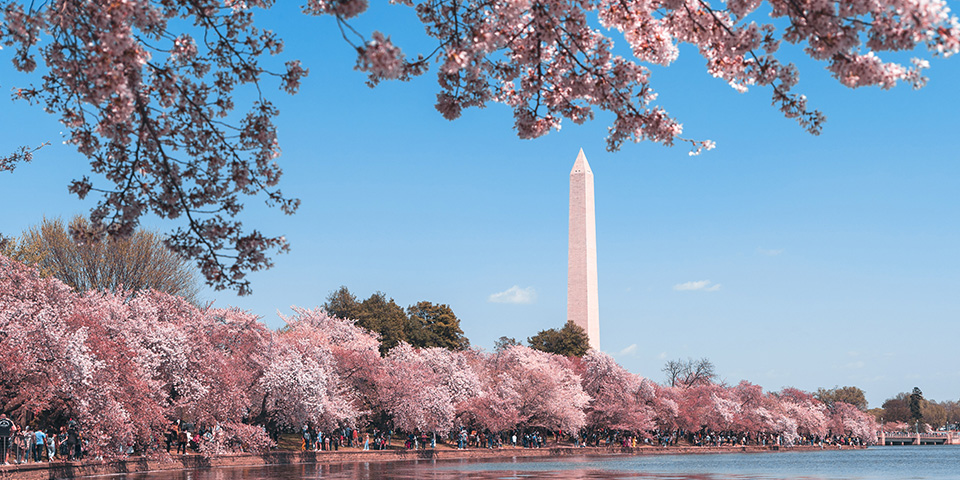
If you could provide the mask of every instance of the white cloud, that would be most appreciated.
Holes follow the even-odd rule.
[[[658,358],[662,360],[667,358],[667,356],[666,352],[661,352],[658,356]]]
[[[617,356],[635,356],[638,346],[638,345],[634,343],[626,347],[618,352]]]
[[[782,249],[768,249],[758,248],[757,251],[760,255],[769,256],[777,256],[783,253],[785,251]]]
[[[707,287],[711,282],[708,280],[702,280],[700,281],[692,281],[674,285],[673,289],[677,291],[701,290]]]
[[[533,287],[520,288],[518,285],[515,285],[504,291],[492,294],[488,298],[488,302],[495,303],[528,304],[534,303],[536,300],[536,293]]]
[[[705,291],[712,292],[720,290],[722,284],[715,284],[708,280],[702,280],[698,281],[691,281],[679,284],[673,286],[673,290],[678,291]]]

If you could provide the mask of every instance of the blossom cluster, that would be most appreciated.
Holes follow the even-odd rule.
[[[788,444],[803,436],[847,435],[870,441],[876,438],[876,424],[872,417],[847,404],[825,405],[807,393],[792,388],[770,394],[746,381],[732,387],[708,382],[687,387],[666,387],[629,372],[604,353],[592,350],[583,358],[568,358],[516,345],[491,353],[480,350],[418,349],[402,342],[381,358],[377,335],[357,326],[352,320],[331,317],[321,310],[296,309],[283,328],[273,332],[251,314],[234,309],[198,308],[177,297],[153,291],[134,295],[124,291],[76,293],[56,279],[41,277],[35,270],[0,255],[0,410],[20,420],[74,418],[87,433],[94,453],[111,456],[128,445],[155,446],[172,418],[182,418],[209,426],[220,425],[222,434],[202,449],[214,455],[233,445],[268,448],[268,434],[309,424],[322,428],[388,426],[407,432],[446,432],[463,427],[500,432],[534,427],[569,432],[603,429],[647,435],[653,431],[718,431],[778,435]]]
[[[262,60],[283,50],[283,42],[276,33],[257,26],[253,11],[275,7],[275,0],[52,0],[40,3],[0,0],[0,46],[11,46],[13,67],[40,81],[14,89],[14,96],[60,117],[68,143],[89,160],[96,182],[86,175],[71,182],[69,190],[82,199],[93,192],[100,197],[90,216],[95,233],[130,235],[145,213],[176,222],[168,244],[180,254],[195,260],[210,286],[250,293],[247,273],[273,266],[270,254],[288,251],[287,239],[244,228],[238,218],[245,196],[258,195],[287,214],[297,211],[299,200],[285,196],[277,186],[281,176],[279,143],[274,119],[279,113],[263,92],[262,79],[274,75],[285,92],[295,94],[308,71],[299,60],[287,60],[280,71],[269,71]],[[812,133],[819,133],[826,118],[795,90],[800,73],[794,64],[782,59],[781,42],[802,45],[806,55],[823,63],[839,82],[847,87],[876,86],[887,89],[902,81],[918,88],[926,82],[927,59],[917,57],[908,64],[883,60],[885,53],[926,49],[933,55],[948,56],[960,50],[960,26],[944,0],[730,0],[712,3],[707,0],[393,0],[389,3],[417,17],[436,46],[432,54],[409,56],[380,29],[365,35],[349,24],[369,8],[369,0],[309,0],[301,7],[304,15],[333,16],[344,37],[357,51],[355,68],[368,74],[368,85],[421,75],[435,63],[438,86],[436,108],[446,119],[458,119],[464,109],[500,102],[510,108],[519,138],[535,138],[559,129],[564,119],[580,124],[603,112],[610,122],[607,149],[617,151],[625,141],[688,142],[692,156],[715,146],[712,141],[683,138],[683,125],[658,103],[650,65],[668,65],[678,58],[682,44],[692,45],[706,61],[706,72],[742,92],[753,86],[767,88],[780,111]],[[32,149],[24,147],[0,157],[0,172],[31,159]],[[613,31],[619,33],[633,57],[616,55]],[[238,111],[235,97],[253,99]]]
[[[888,89],[902,81],[918,89],[927,81],[921,71],[929,66],[927,60],[915,57],[909,65],[882,60],[881,53],[926,49],[934,55],[949,56],[960,50],[960,26],[944,0],[843,0],[835,2],[808,0],[729,0],[721,3],[704,0],[666,0],[644,1],[598,0],[571,2],[560,0],[469,0],[417,2],[409,0],[391,2],[413,8],[437,46],[438,81],[440,88],[436,108],[448,119],[457,118],[463,109],[498,101],[514,109],[515,128],[521,138],[538,137],[560,127],[563,118],[578,124],[593,118],[595,109],[614,114],[607,141],[608,149],[616,151],[625,140],[650,140],[671,146],[677,139],[691,143],[693,155],[712,147],[712,142],[682,139],[682,125],[657,104],[649,64],[667,66],[678,58],[682,44],[692,45],[706,61],[706,71],[741,93],[756,85],[771,90],[773,104],[811,133],[819,133],[826,117],[808,106],[806,96],[792,92],[800,76],[795,65],[781,59],[780,45],[784,41],[805,46],[805,55],[823,62],[835,78],[846,87],[875,86]],[[360,48],[358,62],[374,82],[384,78],[397,78],[403,54],[397,45],[389,44],[389,61],[371,61],[370,51]],[[312,2],[308,14],[336,16],[341,25],[366,10],[367,1]],[[633,59],[614,55],[612,30],[619,33],[630,48]],[[377,31],[371,44],[379,45],[384,35]],[[407,63],[422,68],[422,58]]]

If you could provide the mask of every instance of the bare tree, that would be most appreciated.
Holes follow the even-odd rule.
[[[710,360],[706,358],[695,360],[689,358],[686,360],[672,360],[667,362],[662,370],[667,375],[667,383],[674,387],[688,387],[708,384],[713,382],[717,376],[714,366]]]
[[[196,304],[199,292],[198,277],[195,267],[167,247],[162,236],[150,231],[138,230],[127,238],[95,238],[82,242],[77,242],[71,232],[86,230],[88,226],[85,218],[77,216],[66,227],[61,219],[44,219],[41,224],[25,231],[12,247],[7,247],[18,261],[32,265],[44,276],[53,276],[80,292],[91,290],[106,291],[115,291],[122,288],[131,293],[152,289],[179,296]]]

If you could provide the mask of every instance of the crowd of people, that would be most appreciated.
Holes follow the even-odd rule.
[[[76,460],[83,458],[84,450],[84,440],[77,422],[72,419],[58,428],[51,426],[45,429],[29,424],[21,426],[5,415],[0,413],[0,462],[4,465],[10,465],[11,459],[14,464],[23,464],[31,462],[54,461],[55,459]]]
[[[338,451],[341,446],[349,448],[362,448],[362,450],[382,450],[387,448],[391,439],[392,431],[385,432],[375,428],[370,432],[361,433],[358,429],[347,427],[330,430],[326,432],[311,425],[304,425],[301,430],[301,450],[308,451]]]
[[[59,453],[60,422],[77,417],[86,437],[78,443],[88,456],[108,458],[127,455],[130,449],[151,454],[167,449],[182,454],[194,448],[208,455],[276,449],[280,433],[305,448],[335,450],[346,444],[375,449],[385,445],[384,438],[371,431],[374,426],[418,435],[393,439],[397,446],[433,445],[432,433],[426,440],[419,432],[446,434],[464,427],[468,438],[452,438],[449,446],[477,445],[492,448],[515,440],[484,433],[518,431],[516,444],[534,448],[545,443],[535,436],[524,438],[532,426],[564,431],[567,444],[597,444],[601,437],[596,427],[634,433],[645,441],[656,428],[668,432],[650,442],[668,442],[679,429],[770,433],[781,437],[781,444],[794,445],[801,436],[852,435],[875,439],[878,423],[870,414],[844,402],[824,402],[811,393],[788,387],[773,393],[744,380],[735,385],[710,382],[663,386],[626,370],[607,354],[593,349],[581,358],[568,358],[516,344],[491,353],[476,349],[417,348],[403,341],[382,356],[379,336],[350,320],[334,317],[322,310],[296,309],[284,328],[274,331],[247,312],[235,309],[198,308],[183,299],[155,292],[129,297],[110,292],[85,297],[23,265],[0,256],[0,317],[7,335],[0,344],[0,410],[25,423],[41,428],[53,438],[55,459]],[[197,423],[198,429],[169,428],[174,417]],[[298,438],[304,424],[316,426],[308,442]],[[12,361],[16,358],[56,358],[57,362]],[[360,432],[336,433],[343,426],[363,427]],[[78,370],[76,375],[63,375],[67,367]],[[710,442],[733,441],[711,435]],[[568,435],[588,431],[577,440]]]
[[[635,448],[645,446],[671,447],[680,445],[705,447],[781,445],[782,439],[776,434],[702,430],[694,432],[681,430],[669,431],[631,432],[609,429],[587,429],[572,435],[559,431],[536,429],[493,432],[488,430],[460,428],[450,432],[445,441],[452,448],[501,448],[508,446],[515,448],[544,448],[550,436],[557,445],[565,443],[578,447],[612,447]],[[5,465],[60,460],[72,461],[84,458],[86,441],[76,421],[72,419],[59,427],[51,426],[42,429],[30,424],[20,426],[4,414],[0,414],[0,463]],[[337,451],[342,447],[366,450],[383,450],[391,448],[394,431],[387,429],[372,428],[366,431],[348,427],[323,430],[308,424],[303,426],[300,432],[300,450],[322,452]],[[201,453],[203,445],[214,440],[220,433],[220,425],[209,427],[175,420],[153,445],[135,447],[131,444],[125,454],[144,453],[157,453],[162,450],[169,454]],[[793,444],[826,447],[849,445],[856,446],[867,444],[867,440],[854,436],[824,436],[806,435]],[[406,434],[403,447],[407,449],[437,448],[437,433],[418,432]]]

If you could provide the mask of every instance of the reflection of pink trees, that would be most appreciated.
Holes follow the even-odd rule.
[[[77,418],[97,453],[109,454],[132,442],[142,446],[153,444],[172,418],[183,418],[214,429],[203,451],[216,454],[232,448],[263,449],[271,445],[264,428],[296,428],[307,422],[328,430],[340,425],[365,426],[365,420],[384,412],[401,431],[448,431],[462,426],[499,432],[534,427],[575,432],[585,427],[642,436],[658,431],[674,437],[680,432],[725,432],[731,438],[779,437],[784,444],[831,435],[874,441],[878,425],[870,416],[846,403],[826,405],[806,392],[790,388],[771,394],[746,381],[733,386],[710,383],[675,387],[661,386],[627,371],[606,354],[593,351],[582,359],[570,359],[517,345],[493,354],[475,350],[417,349],[403,342],[381,359],[377,336],[347,320],[332,318],[322,311],[297,309],[281,331],[270,331],[251,314],[233,309],[198,308],[166,293],[148,292],[132,296],[124,292],[75,294],[58,280],[41,278],[32,269],[0,256],[0,405],[19,422],[35,419],[44,426]]]

